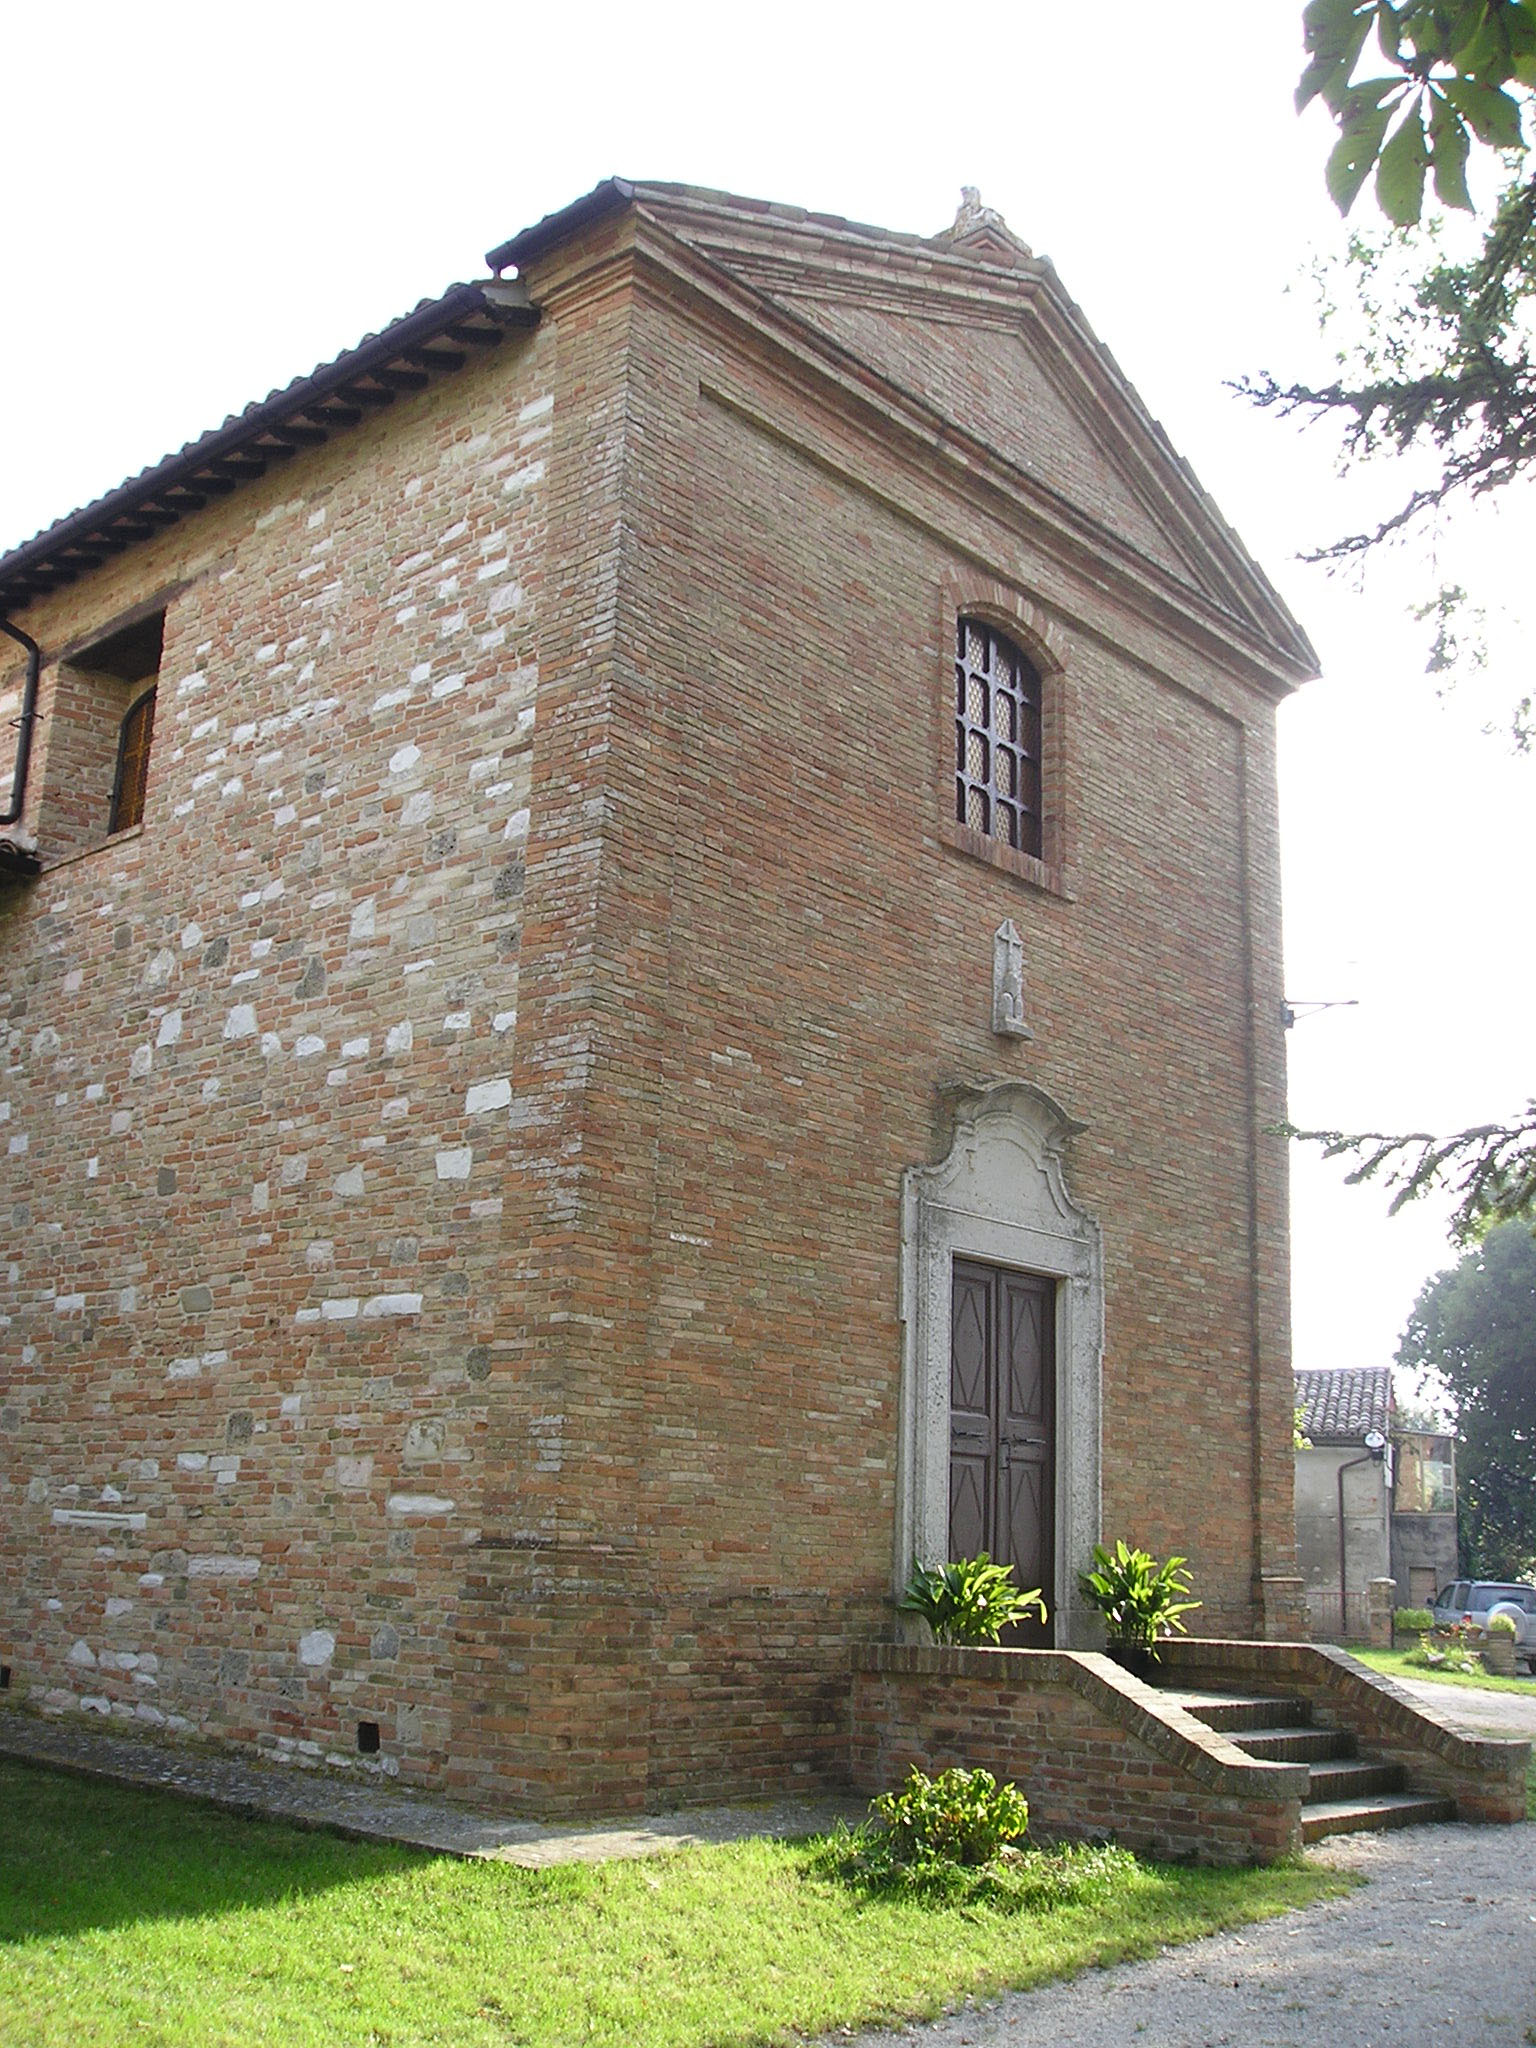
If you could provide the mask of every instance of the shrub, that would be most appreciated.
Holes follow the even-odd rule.
[[[1022,1591],[1012,1583],[1012,1566],[994,1564],[985,1551],[974,1558],[956,1560],[931,1568],[915,1564],[898,1610],[921,1614],[927,1621],[938,1644],[973,1645],[996,1644],[1003,1629],[1034,1614],[1044,1622],[1047,1610],[1039,1588]]]
[[[914,1766],[900,1791],[882,1795],[872,1802],[871,1814],[890,1837],[893,1853],[903,1863],[939,1860],[976,1867],[991,1861],[1002,1847],[1023,1838],[1028,1826],[1028,1803],[1012,1782],[1000,1783],[985,1769],[949,1768],[932,1779]]]
[[[1156,1657],[1156,1640],[1175,1631],[1184,1632],[1183,1615],[1203,1604],[1183,1597],[1193,1589],[1182,1569],[1188,1560],[1174,1555],[1160,1565],[1147,1551],[1129,1547],[1120,1539],[1112,1552],[1097,1544],[1093,1549],[1094,1570],[1080,1575],[1080,1585],[1086,1599],[1104,1615],[1110,1643],[1144,1649]]]
[[[857,1829],[839,1828],[812,1860],[812,1870],[874,1896],[911,1898],[937,1906],[987,1906],[999,1912],[1041,1911],[1100,1898],[1136,1868],[1130,1853],[1102,1845],[1029,1850],[1019,1846],[1027,1826],[1027,1802],[1014,1784],[997,1782],[986,1770],[949,1769],[932,1779],[914,1768],[903,1787],[871,1802],[871,1818]]]
[[[1393,1619],[1395,1630],[1401,1633],[1424,1634],[1433,1628],[1434,1620],[1429,1610],[1415,1607],[1403,1607],[1395,1610]]]
[[[1496,1614],[1491,1616],[1486,1625],[1486,1633],[1491,1636],[1496,1635],[1512,1638],[1518,1636],[1518,1628],[1513,1618],[1506,1614]]]

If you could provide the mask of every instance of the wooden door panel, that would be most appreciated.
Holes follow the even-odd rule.
[[[992,1318],[990,1276],[983,1271],[956,1266],[952,1292],[951,1413],[985,1415],[991,1407],[992,1349]]]
[[[1041,1283],[1011,1274],[1001,1275],[1004,1319],[1004,1388],[1008,1421],[1045,1427],[1050,1415],[1045,1371],[1049,1354],[1045,1327],[1046,1290]]]
[[[1054,1583],[1054,1282],[956,1258],[953,1268],[951,1304],[951,1404],[949,1553],[952,1559],[985,1551],[995,1560],[1013,1565],[1018,1586],[1044,1588],[1049,1599]],[[1015,1644],[1049,1644],[1053,1639],[1050,1625],[1026,1624],[1007,1636]]]
[[[950,1468],[949,1554],[951,1558],[974,1556],[987,1548],[989,1532],[988,1508],[991,1494],[990,1460],[969,1456],[953,1449]]]

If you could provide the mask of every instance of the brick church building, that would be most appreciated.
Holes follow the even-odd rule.
[[[33,1706],[86,1710],[557,1812],[840,1780],[847,1760],[850,1650],[897,1630],[892,1600],[913,1561],[987,1546],[1047,1591],[1056,1646],[1092,1644],[1075,1577],[1100,1535],[1188,1553],[1210,1633],[1292,1635],[1301,1623],[1294,1555],[1274,710],[1315,665],[1308,643],[1056,279],[972,194],[952,229],[925,239],[696,189],[611,181],[490,253],[488,277],[453,289],[0,559],[0,798],[0,1057],[0,1666]]]

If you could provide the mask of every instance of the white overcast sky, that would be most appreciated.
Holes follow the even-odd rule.
[[[1300,0],[1097,0],[1097,4],[667,6],[343,5],[330,1],[114,6],[11,10],[2,139],[10,202],[5,240],[0,545],[10,545],[457,278],[480,275],[484,250],[613,173],[714,185],[920,233],[946,225],[967,182],[1045,255],[1312,634],[1326,671],[1281,713],[1289,990],[1294,997],[1357,997],[1291,1033],[1292,1114],[1304,1125],[1443,1129],[1513,1111],[1533,1086],[1529,818],[1536,771],[1481,728],[1530,684],[1516,624],[1498,610],[1529,574],[1529,500],[1440,534],[1435,572],[1479,576],[1496,654],[1483,678],[1442,703],[1423,673],[1422,638],[1404,608],[1428,572],[1419,556],[1373,571],[1361,587],[1298,564],[1302,549],[1359,523],[1396,483],[1339,485],[1327,439],[1256,415],[1223,386],[1245,370],[1322,371],[1307,270],[1343,236],[1321,187],[1326,125],[1293,114]],[[1307,1367],[1387,1362],[1422,1280],[1449,1263],[1442,1204],[1386,1220],[1384,1198],[1301,1153],[1293,1176],[1295,1362]]]

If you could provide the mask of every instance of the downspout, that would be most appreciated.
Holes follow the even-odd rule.
[[[1364,1464],[1381,1462],[1382,1452],[1370,1449],[1359,1457],[1341,1464],[1337,1471],[1339,1566],[1340,1629],[1341,1638],[1348,1635],[1346,1600],[1346,1536],[1344,1476],[1347,1471]]]
[[[27,671],[21,711],[17,722],[18,734],[11,791],[7,809],[0,813],[0,829],[17,823],[23,815],[28,780],[41,664],[40,647],[27,633],[0,616],[0,630],[24,648],[27,654]]]

